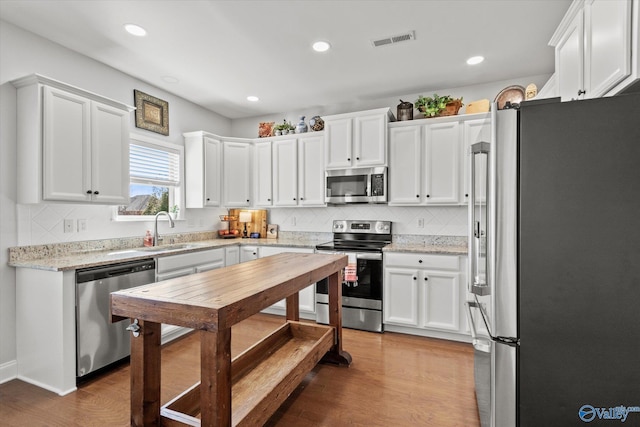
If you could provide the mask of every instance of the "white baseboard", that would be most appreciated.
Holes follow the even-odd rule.
[[[17,378],[17,363],[16,359],[11,361],[0,364],[0,384],[10,381]]]
[[[181,336],[194,330],[189,328],[184,327],[180,327],[175,325],[162,324],[162,329],[161,344],[163,345]]]
[[[455,341],[467,343],[471,343],[472,341],[470,335],[457,333],[417,328],[407,327],[395,325],[384,324],[384,332],[393,332],[432,338],[442,339],[451,341]]]
[[[22,381],[36,386],[55,393],[60,396],[64,396],[77,390],[76,386],[67,390],[62,390],[52,387],[51,386],[24,376],[18,375],[17,378]]]

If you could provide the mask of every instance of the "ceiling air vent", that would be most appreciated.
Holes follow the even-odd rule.
[[[374,47],[378,47],[397,43],[411,40],[415,40],[415,31],[410,31],[405,33],[397,35],[387,37],[371,41]]]

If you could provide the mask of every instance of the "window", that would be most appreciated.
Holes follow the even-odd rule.
[[[174,213],[174,217],[179,217],[180,209],[182,205],[182,180],[183,147],[139,135],[131,135],[130,146],[130,203],[126,206],[118,206],[117,213],[117,220],[147,220],[158,212],[163,211]]]

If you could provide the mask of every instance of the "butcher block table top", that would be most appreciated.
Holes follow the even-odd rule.
[[[131,425],[180,425],[243,426],[262,425],[320,359],[336,364],[349,366],[352,357],[342,349],[341,308],[342,270],[348,264],[346,255],[283,253],[277,255],[202,273],[195,274],[111,293],[111,310],[113,322],[128,317],[135,320],[140,329],[131,339]],[[160,328],[163,323],[193,328],[201,332],[201,381],[161,408],[160,402]],[[231,361],[231,326],[286,298],[286,324]],[[298,292],[323,278],[329,278],[329,326],[299,323]]]
[[[343,268],[347,264],[345,255],[284,253],[202,273],[190,275],[116,292],[111,294],[111,312],[115,321],[125,318],[131,318],[212,331],[228,328],[311,284],[316,282]]]

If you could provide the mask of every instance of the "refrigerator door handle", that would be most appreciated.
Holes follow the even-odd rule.
[[[467,317],[471,333],[472,339],[472,343],[475,349],[481,352],[489,353],[491,349],[490,342],[489,340],[483,339],[478,338],[476,328],[475,322],[473,318],[472,307],[481,309],[478,303],[473,301],[467,301],[465,305],[467,310]]]
[[[477,308],[479,310],[486,328],[488,332],[489,338],[493,341],[497,343],[504,344],[513,347],[518,347],[520,344],[520,339],[515,337],[494,336],[491,332],[488,321],[488,314],[485,309],[483,305],[479,303],[476,298],[476,301],[467,301],[468,318],[473,327],[470,326],[471,330],[472,338],[474,341],[476,340],[475,323],[474,323],[471,311],[471,307]]]
[[[469,206],[469,278],[470,282],[469,291],[474,294],[479,295],[488,295],[490,292],[488,278],[489,269],[487,263],[488,260],[486,240],[488,229],[486,203],[489,196],[488,192],[489,172],[489,160],[490,144],[486,142],[478,142],[471,146]],[[482,155],[486,160],[486,167],[484,179],[485,197],[485,202],[479,199],[476,186],[476,172],[477,174],[476,162]],[[479,209],[480,218],[477,218],[476,209]],[[483,205],[485,211],[483,216],[482,209]],[[480,255],[484,252],[484,256]]]

